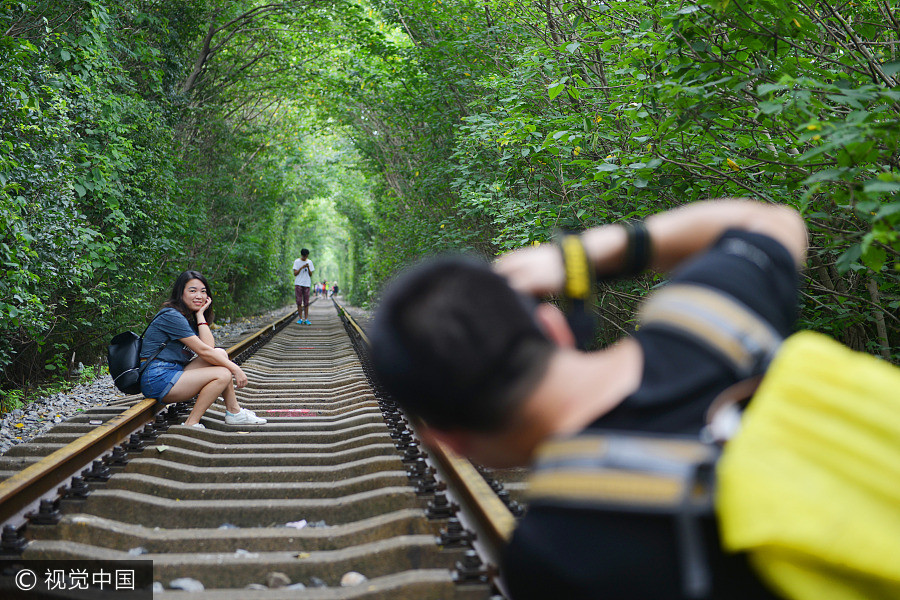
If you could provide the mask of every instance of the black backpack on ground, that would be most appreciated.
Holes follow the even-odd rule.
[[[139,336],[130,330],[113,336],[108,348],[108,361],[109,371],[117,389],[127,394],[140,394],[140,378],[147,365],[168,345],[168,341],[162,344],[142,366],[140,359],[143,335]],[[161,313],[161,310],[150,322],[144,332]]]

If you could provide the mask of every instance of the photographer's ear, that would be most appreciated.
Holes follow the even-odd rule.
[[[534,314],[536,322],[545,335],[558,346],[564,348],[575,348],[576,340],[565,316],[559,308],[554,305],[547,303],[541,303],[536,309]]]

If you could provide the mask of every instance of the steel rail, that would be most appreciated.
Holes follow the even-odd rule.
[[[236,344],[228,348],[227,351],[229,358],[233,359],[246,351],[264,336],[275,331],[284,323],[292,319],[295,313],[291,312],[268,325],[264,326],[254,333]]]
[[[0,525],[27,508],[33,503],[115,446],[152,420],[162,408],[154,399],[145,398],[112,419],[0,483]],[[244,352],[268,333],[276,329],[285,321],[294,317],[292,312],[226,349],[231,359]]]
[[[16,515],[58,485],[87,466],[95,459],[125,439],[132,433],[154,418],[160,407],[154,399],[145,399],[90,432],[47,456],[0,483],[0,522],[4,522]]]
[[[430,443],[428,449],[440,472],[449,480],[467,512],[477,521],[479,532],[487,538],[481,540],[487,543],[487,549],[494,559],[499,554],[501,549],[509,540],[515,525],[515,518],[509,509],[491,488],[470,461],[463,458],[441,443]],[[370,343],[362,328],[356,321],[337,301],[332,298],[335,305],[348,321],[353,329],[358,332],[369,349]],[[411,419],[411,424],[418,435],[423,423],[416,419]]]
[[[353,329],[358,333],[368,349],[370,346],[370,342],[364,330],[350,314],[350,313],[346,311],[342,305],[332,298],[332,300],[339,312],[341,312],[350,324]]]

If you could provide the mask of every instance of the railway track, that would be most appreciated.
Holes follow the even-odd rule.
[[[440,447],[428,453],[416,443],[415,425],[374,388],[367,374],[365,331],[339,306],[317,301],[309,311],[313,326],[299,326],[289,316],[228,350],[248,375],[249,384],[237,393],[240,403],[270,420],[262,426],[227,426],[221,402],[205,413],[203,430],[181,426],[190,407],[177,403],[158,413],[152,401],[136,397],[86,412],[0,457],[0,517],[4,522],[1,552],[28,560],[152,560],[156,590],[176,595],[195,585],[191,598],[301,598],[480,599],[498,596],[495,575],[496,553],[513,526],[520,474],[483,472]],[[79,452],[89,446],[87,459]]]

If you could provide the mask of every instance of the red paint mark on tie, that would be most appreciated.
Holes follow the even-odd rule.
[[[272,409],[267,411],[256,411],[259,413],[268,416],[290,417],[313,416],[318,416],[318,412],[306,409]]]

